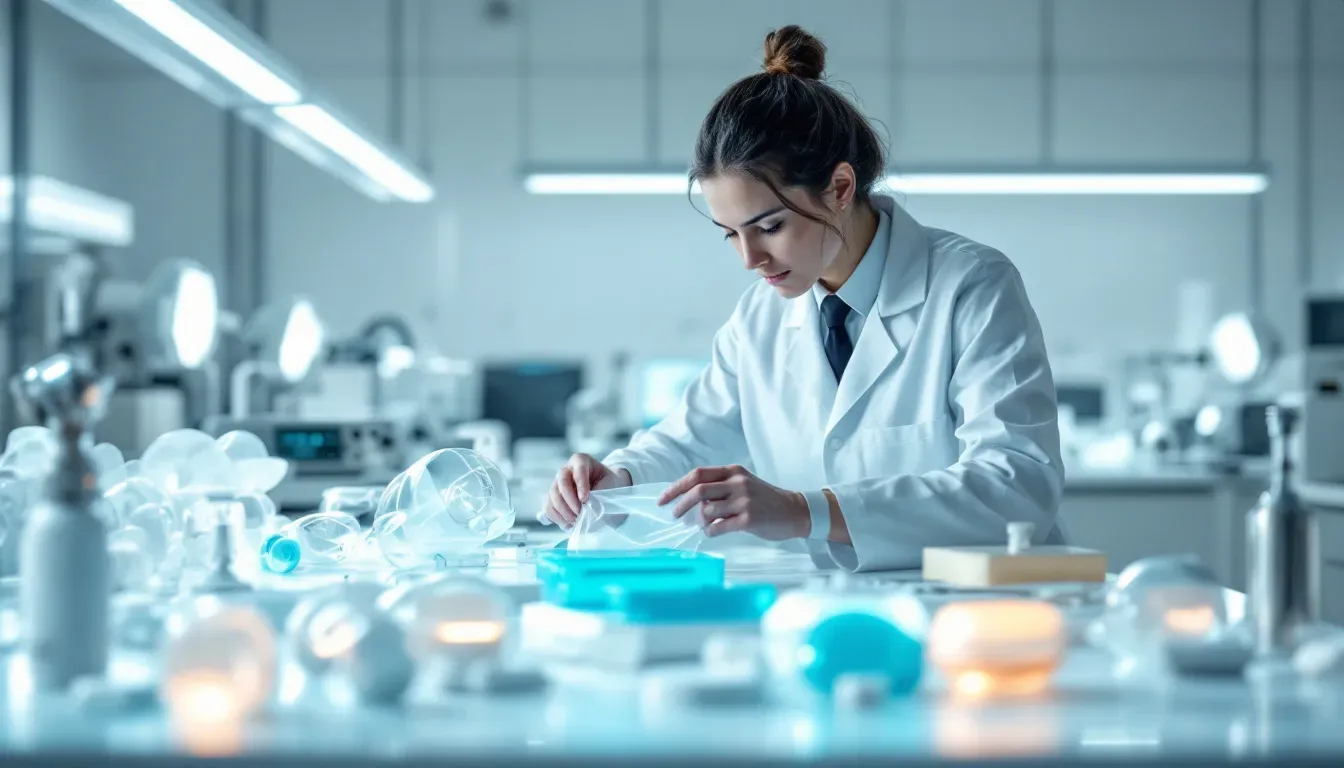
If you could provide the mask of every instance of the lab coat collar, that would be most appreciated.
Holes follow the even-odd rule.
[[[877,299],[878,314],[883,317],[891,317],[922,305],[926,298],[929,260],[928,243],[924,228],[889,196],[875,194],[871,199],[874,207],[886,213],[891,219],[891,231],[886,264],[883,274],[883,280]]]
[[[870,198],[874,207],[887,214],[890,219],[890,229],[885,263],[875,304],[878,317],[890,317],[904,312],[923,304],[927,293],[928,243],[923,227],[890,197],[885,195],[874,195]],[[785,327],[816,327],[816,299],[811,291],[790,301],[785,320]]]
[[[811,291],[791,301],[784,324],[791,329],[788,351],[793,362],[787,369],[795,383],[812,393],[826,411],[826,433],[830,433],[838,423],[862,398],[901,355],[887,319],[923,305],[927,291],[929,257],[927,238],[922,227],[888,196],[873,196],[872,203],[891,218],[891,228],[887,254],[874,311],[867,316],[842,380],[837,385],[826,361],[821,341],[818,305]]]
[[[891,216],[878,209],[878,227],[870,245],[850,276],[835,294],[854,312],[865,319],[873,310],[881,284],[890,242]],[[813,285],[812,294],[819,307],[830,292],[818,282]]]

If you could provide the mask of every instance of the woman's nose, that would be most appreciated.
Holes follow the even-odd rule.
[[[745,268],[749,270],[754,271],[768,263],[770,259],[768,252],[760,248],[745,239],[742,243],[742,256]]]

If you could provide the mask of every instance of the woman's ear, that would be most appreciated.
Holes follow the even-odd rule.
[[[847,162],[841,161],[835,168],[832,173],[830,188],[833,195],[837,213],[845,210],[851,206],[857,194],[856,176],[853,167]]]

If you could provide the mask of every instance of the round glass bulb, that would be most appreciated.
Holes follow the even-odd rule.
[[[231,605],[186,621],[185,626],[169,638],[163,651],[162,697],[173,718],[196,722],[246,719],[261,710],[272,696],[276,677],[277,652],[275,635],[265,618],[253,608]]]

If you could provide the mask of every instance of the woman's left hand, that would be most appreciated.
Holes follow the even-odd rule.
[[[761,480],[740,466],[698,468],[671,485],[658,500],[660,506],[679,498],[673,513],[678,520],[698,505],[702,507],[702,522],[706,535],[712,537],[735,531],[747,531],[765,540],[778,541],[809,535],[810,519],[806,499],[799,493],[780,489]]]

